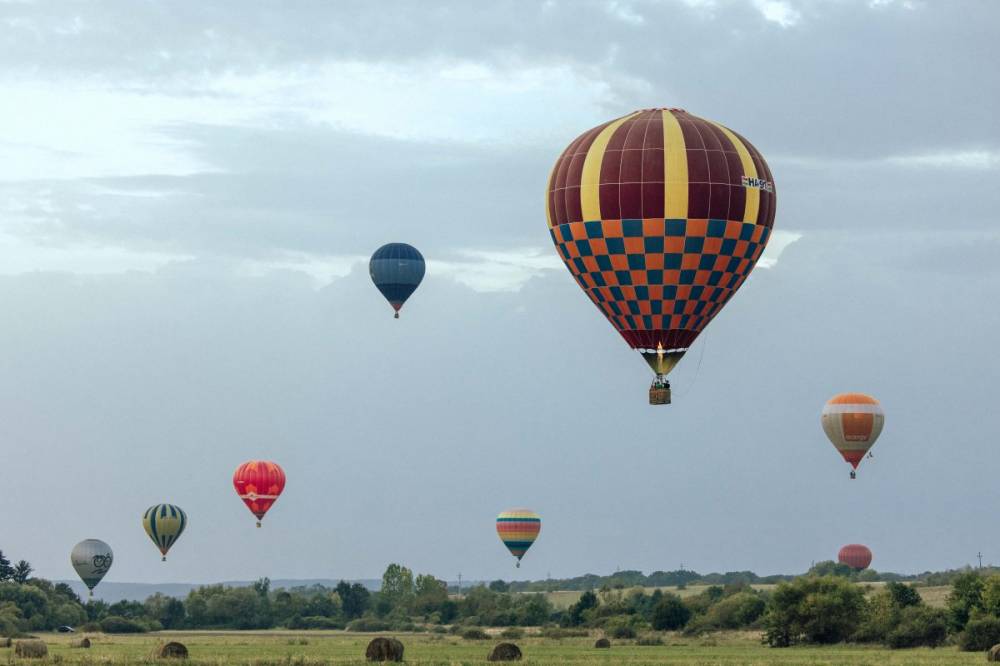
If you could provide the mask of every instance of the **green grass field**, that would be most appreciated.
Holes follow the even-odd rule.
[[[762,646],[756,633],[733,632],[702,638],[691,638],[665,633],[663,646],[637,646],[634,641],[614,641],[610,651],[592,648],[597,633],[588,638],[550,639],[528,637],[514,641],[522,648],[526,664],[649,664],[661,663],[691,665],[872,665],[977,664],[985,661],[981,653],[962,653],[951,647],[937,649],[893,650],[855,646],[773,649]],[[49,645],[49,657],[43,660],[15,659],[12,649],[0,649],[0,662],[32,664],[85,664],[92,666],[107,664],[152,663],[150,655],[158,642],[172,640],[182,641],[190,650],[190,662],[200,664],[310,665],[324,663],[363,664],[365,647],[373,635],[328,631],[295,632],[287,631],[264,631],[260,632],[166,632],[135,636],[88,635],[94,641],[91,649],[69,648],[69,642],[80,635],[44,634],[38,636]],[[499,640],[469,641],[457,637],[422,634],[386,634],[396,636],[405,644],[405,662],[413,664],[484,664],[489,650]]]

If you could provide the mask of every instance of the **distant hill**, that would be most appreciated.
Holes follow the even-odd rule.
[[[94,592],[94,598],[111,603],[123,600],[134,600],[141,601],[158,592],[168,596],[183,598],[193,589],[206,585],[219,583],[143,583],[109,582],[105,581],[99,584]],[[272,589],[320,585],[331,588],[336,586],[341,579],[279,579],[270,581]],[[89,592],[80,580],[59,580],[67,584],[85,601]],[[381,587],[381,579],[347,580],[350,583],[360,583],[370,590],[375,591]],[[235,587],[247,587],[255,581],[224,581],[220,584]]]

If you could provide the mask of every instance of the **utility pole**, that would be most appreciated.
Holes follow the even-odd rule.
[[[458,592],[460,596],[462,592],[462,575],[460,572],[458,575]]]
[[[979,562],[979,569],[982,569],[982,554],[980,550],[977,555]]]

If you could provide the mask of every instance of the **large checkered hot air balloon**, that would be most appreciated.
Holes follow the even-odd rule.
[[[858,465],[872,447],[882,431],[884,423],[884,413],[878,400],[871,396],[859,393],[843,393],[833,397],[824,405],[821,416],[822,427],[833,445],[842,456],[852,467],[850,478],[855,479]]]
[[[521,508],[515,508],[501,512],[496,519],[496,528],[498,535],[503,543],[517,560],[516,567],[520,567],[520,561],[537,538],[540,531],[541,522],[539,515],[529,509]]]
[[[633,349],[638,350],[657,376],[649,392],[652,405],[671,402],[667,375],[749,275],[768,242],[775,214],[775,186],[766,162],[749,142],[728,128],[677,109],[650,109],[638,111],[586,131],[569,145],[556,162],[549,179],[546,205],[550,234],[563,261],[583,290]]]
[[[261,527],[261,521],[282,492],[285,485],[286,478],[283,470],[277,463],[261,460],[251,460],[240,465],[234,473],[233,484],[237,494],[257,519],[257,528]]]

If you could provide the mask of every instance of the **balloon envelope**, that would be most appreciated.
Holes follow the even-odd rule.
[[[92,590],[102,579],[111,567],[113,560],[113,552],[109,545],[101,540],[93,539],[86,539],[75,545],[71,552],[71,563],[76,572],[88,589]]]
[[[233,485],[238,495],[258,520],[258,527],[260,521],[278,498],[283,490],[286,481],[284,472],[278,464],[270,461],[252,460],[241,464],[236,470],[233,477]]]
[[[554,166],[548,182],[547,213],[550,235],[563,261],[584,292],[632,348],[638,350],[657,375],[666,375],[744,282],[766,246],[773,226],[776,198],[771,172],[758,151],[744,138],[720,124],[674,109],[648,109],[633,113],[586,131],[568,146]]]
[[[425,272],[425,261],[420,252],[410,245],[403,243],[389,243],[379,248],[370,259],[369,270],[372,281],[398,314],[401,307],[412,294],[423,279]]]
[[[878,400],[871,396],[860,393],[842,393],[831,398],[824,406],[821,416],[822,427],[833,445],[846,461],[855,469],[878,438],[884,426],[884,414]]]
[[[496,528],[498,535],[503,543],[519,562],[537,538],[540,531],[541,522],[539,515],[528,509],[516,508],[501,512],[496,521]]]
[[[868,568],[872,560],[872,552],[866,546],[859,544],[849,544],[842,547],[838,553],[838,561],[856,570],[862,570]]]
[[[182,533],[187,525],[187,518],[185,512],[175,505],[167,504],[160,504],[149,507],[144,513],[142,520],[143,526],[146,532],[160,551],[165,562],[167,553]]]

